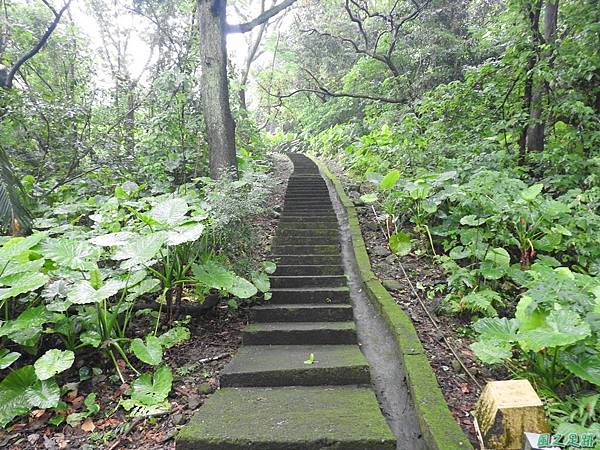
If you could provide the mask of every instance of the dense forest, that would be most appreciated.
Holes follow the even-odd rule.
[[[398,259],[415,258],[437,267],[445,278],[434,286],[413,278],[425,302],[469,341],[471,354],[497,378],[528,378],[544,401],[550,424],[561,432],[600,431],[600,41],[600,6],[596,0],[112,0],[2,0],[0,28],[0,425],[14,431],[43,418],[44,427],[93,429],[112,414],[148,417],[169,411],[172,387],[182,373],[167,363],[166,355],[194,337],[194,328],[184,313],[187,304],[220,305],[219,321],[241,316],[248,305],[268,299],[274,264],[265,255],[262,216],[272,214],[282,151],[308,152],[333,166],[355,192],[354,203],[373,218],[376,232]],[[73,385],[100,376],[116,398],[103,402],[91,386],[79,388],[84,400]],[[120,433],[106,428],[97,441],[117,439]]]

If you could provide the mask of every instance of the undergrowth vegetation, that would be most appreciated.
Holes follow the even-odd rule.
[[[83,196],[80,188],[74,197],[67,189],[59,193],[62,200],[41,207],[32,223],[33,233],[26,237],[4,237],[0,249],[0,307],[3,319],[0,331],[4,344],[0,361],[2,370],[14,368],[0,383],[0,424],[4,426],[32,408],[55,409],[57,414],[50,420],[56,425],[64,421],[73,426],[95,411],[93,396],[86,400],[88,411],[65,414],[66,406],[60,401],[62,376],[80,356],[89,364],[91,355],[98,352],[111,362],[121,384],[135,374],[131,388],[120,404],[138,416],[169,409],[168,396],[173,378],[170,368],[163,364],[163,351],[190,338],[190,333],[184,322],[175,321],[182,303],[204,304],[221,297],[229,298],[229,308],[238,309],[238,303],[259,296],[269,299],[269,274],[275,270],[275,263],[258,261],[252,244],[253,230],[249,219],[265,212],[272,184],[260,166],[252,165],[253,170],[244,173],[240,180],[224,179],[217,183],[207,178],[180,185],[174,193],[147,195],[147,189],[132,182],[117,184],[112,194]],[[145,315],[153,324],[146,329],[131,325]]]

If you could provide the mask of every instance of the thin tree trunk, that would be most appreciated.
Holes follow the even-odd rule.
[[[539,21],[541,12],[542,0],[534,0],[525,5],[525,12],[533,37],[534,47],[533,52],[528,59],[527,66],[527,75],[525,81],[523,99],[523,105],[524,111],[529,115],[522,129],[519,141],[519,156],[518,165],[524,165],[528,148],[527,141],[532,121],[533,79],[532,71],[537,61],[538,57],[537,52],[542,39],[539,32]]]
[[[237,168],[235,144],[235,125],[229,103],[229,90],[227,74],[226,27],[226,0],[198,0],[198,6],[200,37],[201,94],[203,114],[206,127],[209,152],[209,162],[211,178],[218,179],[223,175],[224,171],[237,178]]]
[[[527,139],[527,145],[528,151],[536,151],[540,152],[544,150],[545,142],[545,131],[546,119],[544,116],[544,108],[546,104],[549,93],[549,86],[546,80],[537,80],[534,84],[532,94],[530,119],[531,123],[528,130]],[[557,21],[559,0],[546,0],[544,8],[544,41],[548,46],[554,43],[557,26]],[[544,51],[541,57],[549,61],[552,54],[552,49]]]

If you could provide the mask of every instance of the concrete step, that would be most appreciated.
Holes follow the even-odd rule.
[[[271,250],[272,256],[285,255],[331,255],[340,254],[340,244],[335,245],[273,245]]]
[[[329,322],[353,320],[353,310],[350,304],[282,304],[272,304],[268,303],[263,305],[253,307],[250,311],[253,322],[292,322],[325,321]]]
[[[302,209],[290,208],[286,208],[282,210],[280,217],[299,216],[312,219],[314,217],[323,217],[325,216],[334,218],[337,217],[333,209]]]
[[[286,265],[329,265],[342,264],[341,255],[280,255],[271,257],[279,264]]]
[[[328,221],[326,222],[302,220],[297,220],[295,221],[281,221],[278,225],[278,232],[285,232],[290,229],[304,229],[317,230],[328,229],[338,231],[338,225],[337,221]]]
[[[357,344],[357,339],[356,330],[354,322],[282,322],[256,323],[248,325],[242,330],[242,339],[243,345],[316,345],[321,344],[326,345]]]
[[[275,232],[277,237],[321,237],[332,236],[339,237],[339,232],[337,227],[332,229],[295,229],[291,228],[279,229]]]
[[[278,246],[283,245],[339,245],[340,241],[338,235],[332,236],[300,236],[302,237],[294,236],[276,236],[272,244]]]
[[[279,276],[298,276],[321,275],[344,275],[344,268],[340,265],[306,265],[302,266],[294,265],[278,265],[274,275]]]
[[[334,214],[307,215],[303,215],[288,213],[284,212],[279,219],[279,224],[296,223],[314,223],[331,222],[337,226],[337,216]]]
[[[310,187],[289,187],[285,195],[286,200],[293,198],[299,197],[306,198],[329,198],[329,190],[325,187]]]
[[[300,288],[317,287],[322,288],[347,286],[347,279],[344,274],[340,276],[320,275],[313,275],[311,276],[270,276],[271,288]]]
[[[309,196],[311,197],[297,198],[286,197],[284,205],[323,205],[331,206],[331,201],[329,197],[316,198],[313,196]]]
[[[225,366],[219,376],[221,388],[236,387],[317,386],[322,385],[364,385],[370,383],[370,376],[368,363],[358,347],[353,345],[263,345],[259,346],[242,346],[230,363]],[[305,364],[311,353],[315,356],[312,364]]]
[[[177,450],[395,450],[396,441],[380,411],[378,403],[372,389],[346,386],[324,387],[235,388],[222,389],[210,396],[177,437]]]
[[[288,192],[285,198],[285,202],[305,202],[309,201],[318,202],[331,202],[328,191],[324,191],[316,192],[308,190],[304,192]]]

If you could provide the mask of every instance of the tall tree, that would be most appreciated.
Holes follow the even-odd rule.
[[[227,71],[227,56],[226,37],[227,33],[245,33],[264,23],[277,14],[292,5],[297,0],[285,0],[277,5],[265,11],[254,19],[245,23],[234,25],[228,25],[226,17],[227,0],[198,0],[198,11],[200,35],[200,60],[201,74],[200,78],[203,115],[206,126],[209,155],[210,177],[219,178],[226,172],[237,178],[237,166],[235,140],[235,125],[229,102],[229,91]]]

